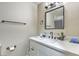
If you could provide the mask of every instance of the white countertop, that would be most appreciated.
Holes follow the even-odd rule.
[[[60,50],[66,51],[74,54],[79,55],[79,44],[70,43],[70,42],[65,40],[63,41],[55,39],[42,38],[41,38],[38,36],[34,37],[30,37],[30,40],[32,40],[45,45],[52,48],[56,48]]]

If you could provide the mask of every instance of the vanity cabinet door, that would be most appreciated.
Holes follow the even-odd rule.
[[[30,41],[30,53],[29,51],[31,57],[32,56],[38,56],[39,54],[38,44],[36,42],[32,41]]]
[[[42,56],[65,56],[65,54],[56,50],[49,48],[45,46],[39,44],[39,55]]]
[[[77,55],[69,52],[63,51],[63,52],[57,49],[52,49],[43,45],[37,43],[39,47],[39,56],[79,56]]]

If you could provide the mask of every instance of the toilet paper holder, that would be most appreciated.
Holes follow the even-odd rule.
[[[5,49],[8,50],[11,52],[15,50],[16,46],[15,44],[14,46],[8,47]]]

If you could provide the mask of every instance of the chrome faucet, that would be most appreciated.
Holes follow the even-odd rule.
[[[49,38],[53,39],[53,32],[50,32],[50,37]]]

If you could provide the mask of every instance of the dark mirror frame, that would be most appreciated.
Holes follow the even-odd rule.
[[[45,12],[45,29],[64,29],[64,6],[61,6],[56,8]],[[46,25],[46,21],[47,23],[46,18],[46,14],[49,12],[53,11],[57,9],[60,9],[58,8],[63,8],[63,28],[47,28]]]

